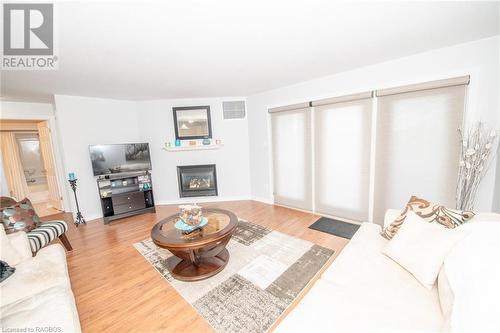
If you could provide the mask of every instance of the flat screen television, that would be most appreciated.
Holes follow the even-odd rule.
[[[150,152],[148,143],[131,143],[129,144],[117,144],[95,145],[89,146],[90,155],[94,176],[106,175],[118,173],[151,170]]]

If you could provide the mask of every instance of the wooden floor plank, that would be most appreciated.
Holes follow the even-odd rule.
[[[151,227],[160,220],[178,211],[177,205],[159,205],[156,214],[145,214],[115,221],[105,226],[101,220],[92,221],[77,228],[71,223],[67,233],[74,250],[67,255],[70,278],[77,305],[83,332],[208,332],[213,331],[210,326],[142,256],[132,245],[137,242],[150,237]],[[307,228],[320,216],[286,208],[253,201],[232,201],[200,204],[205,207],[213,207],[231,210],[240,218],[335,250],[337,256],[349,240],[313,230]],[[71,214],[64,213],[44,218],[45,220],[57,218],[71,221]]]

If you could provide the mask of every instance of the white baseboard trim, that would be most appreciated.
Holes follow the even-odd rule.
[[[86,217],[84,215],[84,217],[87,223],[88,222],[94,222],[99,219],[102,219],[103,218],[102,214],[95,214],[97,215],[93,215]],[[75,216],[77,215],[75,214],[74,214]]]
[[[248,196],[236,196],[234,197],[201,197],[187,198],[183,198],[171,200],[155,200],[155,205],[172,205],[176,204],[195,203],[219,202],[230,201],[252,200],[252,198]]]
[[[261,202],[267,204],[273,205],[272,200],[258,197],[242,196],[235,196],[233,197],[205,197],[187,198],[183,198],[172,200],[156,200],[154,205],[173,205],[191,203],[204,203],[215,202],[236,201],[251,200]],[[103,218],[102,214],[94,214],[93,215],[83,216],[87,222],[95,222]],[[76,217],[76,213],[71,212],[73,216],[73,220]]]
[[[272,199],[268,198],[259,197],[253,196],[251,199],[251,200],[256,201],[267,204],[274,205],[274,203]]]
[[[266,204],[273,205],[295,210],[320,216],[322,216],[338,220],[355,224],[361,224],[362,222],[350,220],[345,218],[330,215],[296,208],[279,204],[274,203],[271,199],[259,197],[237,196],[233,197],[211,197],[185,198],[166,201],[165,200],[157,201],[156,200],[155,205],[173,205],[189,203],[205,203],[214,202],[237,201],[250,200],[260,202]],[[84,216],[87,222],[95,222],[101,220],[101,222],[103,217],[100,213],[88,216]],[[76,213],[72,213],[73,215],[73,220],[76,216]]]
[[[284,205],[275,203],[272,203],[276,206],[282,207],[306,213],[317,215],[319,216],[337,220],[353,224],[357,224],[359,225],[364,222],[357,221],[332,215],[325,214],[320,212],[307,210],[301,209],[294,207]]]
[[[87,223],[90,222],[94,222],[99,219],[101,219],[103,218],[102,214],[96,214],[92,215],[84,215],[83,217]],[[73,222],[74,222],[76,217],[76,213],[74,212],[65,212],[67,213],[71,213],[72,215]]]

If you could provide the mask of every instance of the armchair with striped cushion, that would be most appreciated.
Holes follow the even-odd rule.
[[[57,238],[59,239],[66,249],[66,250],[71,251],[72,247],[65,233],[67,231],[68,227],[66,222],[61,220],[53,220],[55,221],[38,222],[36,227],[26,232],[32,253],[34,256],[39,250],[47,245]],[[4,211],[21,203],[22,201],[18,202],[15,198],[7,197],[0,197],[0,211],[2,211],[2,216],[5,224],[5,215]],[[7,233],[12,232],[16,231],[5,228]],[[31,218],[38,220],[38,216],[31,216]]]

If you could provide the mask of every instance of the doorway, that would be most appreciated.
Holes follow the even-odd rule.
[[[47,121],[27,120],[0,120],[2,162],[8,193],[1,193],[20,200],[26,197],[30,199],[38,216],[46,216],[56,214],[62,211],[62,197],[60,196],[55,167],[51,136]]]

